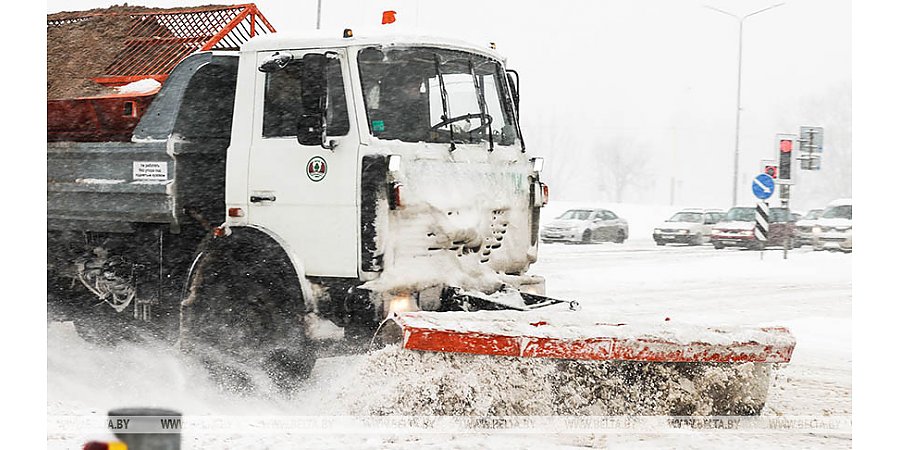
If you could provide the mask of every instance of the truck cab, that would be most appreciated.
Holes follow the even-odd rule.
[[[490,48],[428,37],[345,37],[320,34],[292,37],[281,34],[255,38],[241,48],[231,141],[226,166],[226,229],[245,227],[261,230],[278,241],[289,256],[297,272],[326,286],[359,280],[369,291],[406,296],[441,285],[492,293],[506,284],[541,285],[541,279],[522,276],[536,258],[538,213],[543,201],[538,171],[526,152],[518,123],[515,85],[505,69],[504,59]]]

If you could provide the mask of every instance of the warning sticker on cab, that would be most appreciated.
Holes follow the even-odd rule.
[[[133,161],[133,173],[132,177],[134,181],[143,181],[147,180],[160,181],[168,180],[167,167],[167,163],[163,161]]]

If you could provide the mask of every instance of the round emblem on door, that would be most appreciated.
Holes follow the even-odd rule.
[[[322,157],[318,156],[313,156],[309,161],[307,165],[307,174],[310,180],[317,182],[321,180],[326,176],[327,170],[327,166],[326,162]]]

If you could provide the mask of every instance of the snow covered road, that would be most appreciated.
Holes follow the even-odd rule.
[[[792,363],[777,371],[764,416],[850,416],[851,404],[851,254],[810,251],[808,247],[792,251],[785,261],[780,250],[768,250],[762,260],[758,251],[678,246],[656,247],[653,242],[637,238],[622,244],[568,245],[541,245],[541,259],[530,272],[546,276],[549,296],[580,300],[584,313],[617,322],[669,320],[685,323],[715,325],[788,325],[798,340]],[[53,323],[48,330],[48,447],[53,448],[77,448],[87,436],[54,434],[54,416],[103,415],[108,408],[139,405],[174,408],[188,415],[252,416],[343,416],[355,414],[347,397],[378,395],[376,386],[358,386],[353,374],[366,360],[360,355],[320,359],[308,387],[291,400],[263,393],[241,396],[222,393],[204,377],[204,372],[169,347],[124,345],[116,348],[98,348],[81,341],[68,324]],[[346,434],[186,434],[184,448],[468,448],[475,446],[514,448],[562,448],[585,447],[614,448],[715,448],[731,446],[758,448],[826,447],[847,448],[851,443],[849,434],[771,432],[766,434],[692,431],[685,433],[573,433],[542,429],[520,434],[463,430],[444,433],[424,433],[400,428],[374,434],[360,434],[348,429]]]

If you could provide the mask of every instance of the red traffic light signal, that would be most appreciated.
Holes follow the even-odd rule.
[[[764,173],[768,175],[774,179],[777,179],[778,169],[778,167],[774,165],[766,165],[764,169]]]
[[[792,151],[792,142],[791,140],[783,139],[784,140],[780,140],[780,151],[784,153],[788,153]]]

